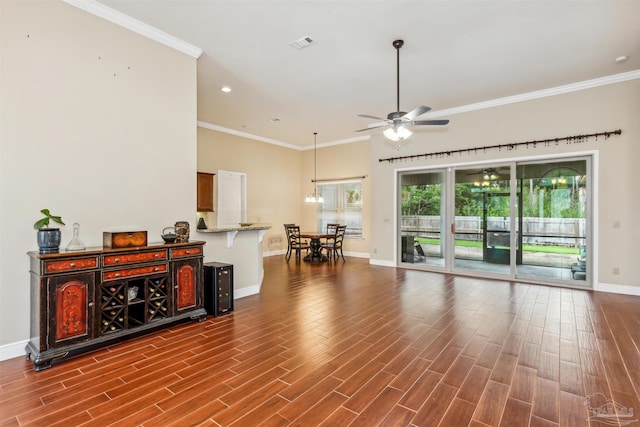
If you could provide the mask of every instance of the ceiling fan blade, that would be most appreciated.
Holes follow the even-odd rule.
[[[431,108],[426,106],[420,106],[402,116],[403,119],[407,119],[408,121],[412,121],[419,116],[431,110]]]
[[[357,130],[355,132],[367,131],[369,130],[378,129],[384,127],[390,126],[390,124],[388,123],[381,123],[377,124],[371,125],[369,127]]]
[[[449,123],[449,120],[420,120],[422,121],[417,121],[411,122],[415,125],[445,125]]]
[[[367,118],[378,120],[385,120],[385,119],[375,116],[364,114],[358,114],[358,117]]]

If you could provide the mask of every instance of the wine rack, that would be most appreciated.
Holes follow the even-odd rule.
[[[169,278],[168,274],[134,279],[125,281],[102,284],[100,288],[102,304],[100,308],[100,326],[102,334],[112,333],[125,329],[133,328],[161,319],[165,319],[171,315],[169,302],[168,285]]]
[[[102,303],[100,309],[100,327],[103,334],[118,331],[126,328],[125,321],[125,313],[126,305],[125,296],[126,294],[125,283],[111,283],[100,286],[101,295],[100,300]]]
[[[148,321],[152,321],[169,317],[170,316],[169,297],[168,290],[169,288],[167,276],[162,276],[160,277],[152,278],[147,280],[147,288],[148,292],[147,301],[147,315]]]

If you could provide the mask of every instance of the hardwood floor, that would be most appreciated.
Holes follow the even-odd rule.
[[[635,421],[640,410],[640,297],[636,297],[462,277],[368,265],[368,260],[348,258],[346,263],[316,265],[288,263],[280,256],[265,259],[265,276],[261,294],[237,300],[234,313],[200,323],[192,322],[73,358],[42,372],[33,372],[31,363],[22,357],[0,362],[0,426],[131,426],[135,425],[274,426],[586,426],[623,425],[595,408],[609,404],[621,421]]]

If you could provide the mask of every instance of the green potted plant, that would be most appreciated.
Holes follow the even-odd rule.
[[[61,239],[61,233],[59,228],[49,228],[50,221],[63,225],[65,225],[60,216],[52,215],[48,209],[43,209],[39,212],[46,216],[34,223],[34,229],[38,229],[37,237],[40,253],[55,253],[59,251]]]

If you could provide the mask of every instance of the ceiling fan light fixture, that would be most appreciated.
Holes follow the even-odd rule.
[[[397,149],[401,149],[403,141],[409,138],[412,134],[408,127],[416,125],[445,125],[449,123],[449,120],[415,120],[420,116],[431,110],[431,108],[426,106],[420,106],[408,112],[400,111],[400,49],[404,43],[403,39],[393,40],[393,46],[396,51],[396,111],[389,113],[386,118],[365,114],[357,114],[360,117],[377,120],[381,122],[369,125],[367,128],[356,130],[356,132],[368,131],[370,130],[384,128],[383,135],[393,142],[397,142]]]
[[[499,175],[495,169],[487,169],[483,171],[483,179],[486,181],[494,181],[498,179]]]
[[[400,125],[401,126],[397,126],[391,127],[386,129],[383,133],[385,137],[392,141],[397,142],[402,140],[403,141],[409,138],[412,134],[412,132],[404,126]]]

